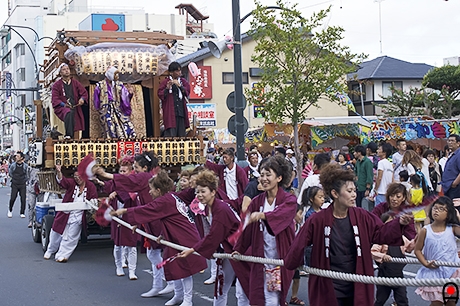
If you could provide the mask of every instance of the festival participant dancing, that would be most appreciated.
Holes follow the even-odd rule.
[[[179,256],[185,258],[190,255],[195,251],[206,258],[211,259],[214,252],[220,252],[231,253],[233,250],[233,242],[230,237],[237,231],[240,224],[240,219],[230,205],[221,200],[216,198],[218,186],[218,179],[212,171],[206,170],[197,175],[196,182],[197,199],[208,207],[207,218],[209,220],[210,226],[208,234],[190,249],[182,252]],[[215,286],[214,301],[213,305],[226,306],[228,293],[235,277],[235,272],[243,276],[248,269],[248,266],[242,262],[231,261],[227,259],[217,259],[218,265],[218,270],[217,275],[222,275],[223,279],[223,283],[217,281]],[[238,282],[237,297],[239,297],[238,291],[242,292],[242,288],[248,288],[247,278],[240,276],[240,280],[244,283],[241,287]],[[241,302],[247,302],[247,297],[245,300]],[[240,299],[238,299],[240,305]]]
[[[114,242],[114,249],[113,253],[115,261],[117,276],[124,276],[125,274],[123,270],[124,255],[126,249],[128,262],[129,278],[132,280],[137,280],[137,277],[135,273],[137,264],[137,243],[139,236],[131,230],[115,222],[111,222],[111,237]],[[125,208],[138,206],[137,194],[128,192],[115,190],[114,181],[108,181],[104,183],[103,191],[109,195],[110,204],[113,209]],[[130,175],[133,171],[134,156],[125,156],[120,162],[119,174],[126,175]]]
[[[152,170],[158,167],[158,160],[153,152],[149,151],[135,156],[134,161],[134,173],[128,176],[120,174],[111,174],[106,172],[101,168],[96,168],[96,174],[102,178],[110,180],[113,180],[113,188],[118,192],[137,192],[140,205],[144,205],[152,200],[149,191],[149,180],[153,175]],[[143,297],[152,297],[158,295],[163,285],[161,270],[156,268],[157,264],[161,263],[162,259],[161,254],[161,248],[159,248],[158,244],[150,240],[145,239],[145,244],[147,248],[147,258],[152,262],[153,282],[152,289],[140,295]],[[150,220],[142,225],[147,233],[157,236],[161,234],[161,224],[157,221]]]
[[[269,157],[262,165],[259,179],[264,192],[253,199],[247,210],[250,217],[247,225],[234,248],[236,254],[242,254],[273,259],[284,258],[290,245],[294,238],[294,218],[296,214],[297,205],[295,196],[283,190],[282,186],[286,185],[291,179],[292,168],[288,161],[280,156]],[[249,296],[250,304],[260,306],[265,305],[284,306],[286,298],[294,272],[275,265],[267,264],[250,263],[249,288]]]
[[[402,245],[402,231],[411,219],[412,215],[404,215],[385,224],[375,215],[365,210],[355,206],[356,198],[355,176],[351,171],[342,169],[339,165],[327,165],[321,172],[320,181],[325,193],[334,201],[328,208],[320,211],[308,218],[296,237],[284,259],[286,269],[295,269],[303,263],[305,247],[313,245],[311,260],[311,267],[348,273],[374,276],[374,271],[372,258],[370,250],[373,243],[396,245]],[[310,305],[346,306],[361,305],[373,305],[374,299],[374,285],[336,280],[311,274],[309,278],[309,289],[308,293]]]
[[[69,212],[59,211],[56,213],[50,234],[50,240],[47,250],[44,255],[44,259],[48,260],[55,252],[55,261],[65,263],[70,257],[77,246],[81,233],[82,228],[86,229],[86,218],[84,210],[73,210]],[[89,181],[81,162],[73,178],[64,178],[61,169],[61,165],[56,165],[56,179],[59,185],[66,190],[62,203],[81,202],[88,200],[97,199],[97,190],[93,183]]]
[[[149,181],[150,185],[150,193],[154,200],[146,205],[136,207],[119,209],[111,214],[118,215],[126,214],[128,220],[132,220],[136,224],[142,224],[155,220],[161,222],[162,230],[162,234],[166,240],[183,246],[190,247],[194,246],[199,240],[199,235],[193,220],[189,215],[186,204],[178,197],[170,192],[173,188],[174,184],[165,171],[161,170],[158,174]],[[192,305],[192,298],[193,282],[192,275],[206,268],[206,259],[197,255],[193,255],[183,259],[178,259],[171,261],[164,266],[165,277],[167,281],[171,280],[180,281],[183,287],[182,297],[175,291],[174,297],[164,305],[175,305],[179,303],[183,300],[181,306],[185,306]],[[179,252],[169,247],[165,247],[164,251],[164,255],[167,259],[177,254]]]

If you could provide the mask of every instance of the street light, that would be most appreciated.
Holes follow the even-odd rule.
[[[32,56],[35,66],[35,70],[36,88],[30,88],[23,91],[35,91],[37,94],[37,99],[40,100],[40,84],[39,79],[40,69],[37,61],[35,55],[35,53],[28,42],[19,31],[16,30],[16,28],[25,29],[31,30],[35,35],[36,41],[40,41],[44,39],[49,39],[54,40],[53,38],[48,36],[40,37],[36,31],[32,28],[27,26],[17,25],[9,25],[5,24],[3,28],[0,31],[0,35],[3,36],[7,35],[11,31],[15,32],[22,40],[27,46]],[[24,144],[24,150],[28,150],[28,140],[25,134],[25,109],[23,108],[24,121],[23,122]]]

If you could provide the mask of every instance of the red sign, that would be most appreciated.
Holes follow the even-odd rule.
[[[198,69],[198,74],[195,78],[189,71],[189,77],[191,89],[190,96],[190,100],[205,99],[212,99],[212,79],[211,66],[199,66]]]
[[[118,142],[117,143],[117,156],[118,160],[122,158],[127,155],[134,155],[142,153],[142,143],[144,142],[138,141],[120,141]]]

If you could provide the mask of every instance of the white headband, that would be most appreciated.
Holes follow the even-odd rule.
[[[112,66],[108,68],[105,74],[105,75],[110,81],[114,81],[114,77],[115,73],[117,70],[117,68],[113,66]]]
[[[60,74],[62,68],[65,66],[69,67],[67,63],[61,63],[59,67],[58,68]]]

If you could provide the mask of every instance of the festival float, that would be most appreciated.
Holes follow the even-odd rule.
[[[34,102],[37,108],[37,139],[32,142],[29,147],[30,164],[41,169],[39,176],[40,191],[60,195],[62,191],[56,181],[54,167],[57,163],[62,166],[64,175],[70,175],[85,156],[92,153],[97,164],[112,172],[116,172],[119,159],[126,155],[133,155],[147,151],[154,151],[158,158],[161,167],[169,171],[173,177],[180,171],[182,165],[203,163],[204,151],[203,138],[196,135],[196,128],[194,123],[185,138],[160,138],[162,121],[160,101],[157,95],[157,91],[162,80],[166,77],[169,64],[175,59],[168,47],[184,37],[156,32],[117,32],[95,31],[63,31],[58,32],[56,37],[47,49],[46,59],[42,67],[44,78],[42,82],[41,99]],[[93,97],[96,83],[104,79],[105,72],[111,65],[118,69],[120,82],[131,84],[133,91],[131,120],[136,130],[136,139],[117,139],[104,137],[98,111],[94,108]],[[88,91],[89,102],[82,107],[85,120],[85,132],[76,132],[73,139],[63,139],[64,123],[55,116],[51,101],[52,84],[59,78],[58,67],[63,63],[68,64],[73,78],[79,81]],[[46,241],[52,221],[47,214],[49,209],[44,209],[38,217],[34,215],[33,237],[36,242],[40,241],[40,224],[39,219],[44,221],[41,239]]]

